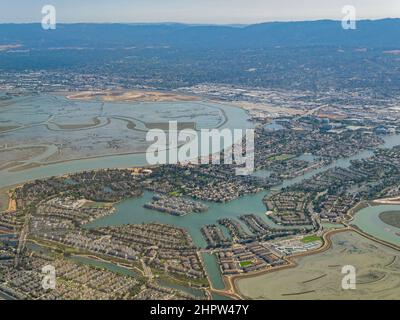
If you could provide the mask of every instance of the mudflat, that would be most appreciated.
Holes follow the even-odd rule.
[[[297,267],[270,273],[251,278],[239,279],[236,284],[242,295],[252,299],[348,299],[399,299],[400,275],[400,252],[376,243],[354,232],[344,232],[332,236],[332,248],[322,253],[304,257],[299,259]],[[356,269],[356,290],[342,290],[342,280],[344,276],[341,269],[346,265],[353,265]]]
[[[380,219],[385,223],[391,226],[398,228],[400,228],[400,212],[398,211],[389,211],[385,212],[382,212],[379,216]]]
[[[67,98],[71,100],[91,100],[95,98],[98,98],[105,102],[162,102],[187,101],[191,101],[200,100],[197,97],[178,94],[167,92],[154,91],[134,90],[127,91],[85,91],[67,95]]]

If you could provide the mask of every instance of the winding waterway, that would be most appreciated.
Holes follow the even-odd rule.
[[[250,213],[259,215],[272,226],[277,227],[265,214],[266,209],[262,201],[263,197],[269,193],[265,191],[251,195],[247,195],[227,203],[206,203],[209,207],[208,211],[203,213],[195,213],[180,217],[158,212],[153,210],[146,209],[142,206],[151,200],[153,193],[147,191],[139,198],[125,200],[116,205],[116,212],[93,222],[86,227],[93,228],[104,226],[113,226],[117,225],[154,222],[168,224],[186,229],[192,237],[195,244],[202,248],[207,245],[200,231],[201,226],[208,224],[214,224],[219,219],[224,217],[237,218],[241,215]],[[34,179],[60,175],[79,171],[106,168],[123,168],[147,165],[144,154],[129,154],[78,160],[52,164],[28,169],[22,171],[12,172],[4,170],[0,172],[0,187],[4,187],[22,183]],[[399,244],[399,238],[395,233],[382,232],[386,227],[381,225],[383,222],[376,218],[382,210],[387,211],[387,206],[380,206],[361,210],[356,216],[353,223],[369,233],[385,240],[394,241]],[[365,150],[352,157],[337,160],[326,166],[311,171],[301,176],[285,181],[279,186],[272,188],[275,190],[292,185],[335,166],[346,167],[350,166],[350,160],[366,158],[374,154],[372,150]],[[226,105],[218,105],[224,112],[226,120],[222,127],[234,129],[245,129],[251,126],[244,110]],[[213,256],[205,256],[204,260],[209,277],[215,288],[220,289],[223,285],[220,272]],[[400,144],[400,135],[385,136],[385,142],[381,147],[389,148]],[[389,206],[391,210],[400,210],[400,206]],[[263,172],[259,172],[258,176],[263,176]],[[249,231],[243,223],[244,230]],[[224,234],[228,232],[223,228]]]
[[[42,164],[37,161],[43,159],[42,155],[24,162],[28,164],[41,165],[19,170],[0,170],[0,188],[20,184],[30,180],[72,173],[87,170],[110,168],[128,168],[148,165],[146,158],[146,154],[142,152],[136,153],[105,156],[59,162],[54,163]],[[174,118],[173,114],[173,110],[180,110],[179,113],[184,113],[197,124],[197,129],[205,128],[210,129],[216,127],[219,129],[240,129],[244,130],[253,127],[245,110],[234,106],[208,101],[200,101],[198,102],[175,102],[143,103],[132,103],[128,105],[134,109],[139,109],[145,114],[150,117],[147,113],[159,113],[164,112],[168,108],[167,114],[170,114],[167,119],[163,119],[164,122],[173,121],[179,121],[181,118]],[[221,118],[218,123],[214,122],[208,123],[205,115],[197,115],[192,117],[189,111],[197,109],[206,108],[221,112]],[[52,144],[47,150],[44,156],[48,156],[56,150]],[[113,108],[120,108],[126,104],[118,103],[114,103]],[[201,150],[200,156],[208,155],[209,150]],[[25,115],[25,117],[32,117],[32,115]],[[24,147],[33,146],[23,144]],[[90,106],[92,103],[84,102]],[[8,113],[13,113],[11,109]],[[4,115],[4,109],[1,114]],[[157,118],[156,121],[162,121]]]

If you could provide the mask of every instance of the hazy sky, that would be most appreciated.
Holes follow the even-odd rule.
[[[43,5],[52,4],[57,8],[57,22],[175,22],[198,23],[216,23],[220,24],[233,23],[248,23],[283,20],[301,20],[332,19],[339,20],[343,17],[341,10],[344,5],[354,5],[357,10],[357,18],[362,19],[366,18],[373,19],[391,17],[400,17],[400,0],[43,0],[0,0],[0,23],[37,22],[41,22],[41,9]]]

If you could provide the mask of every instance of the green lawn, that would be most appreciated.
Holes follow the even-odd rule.
[[[103,208],[112,206],[112,203],[106,202],[86,202],[83,206],[83,208]]]
[[[283,161],[291,159],[295,157],[294,155],[288,154],[283,154],[281,155],[273,156],[269,158],[269,160],[274,161]]]
[[[244,261],[240,262],[240,267],[246,267],[252,264],[252,261]]]
[[[305,236],[301,241],[304,243],[308,243],[318,241],[322,241],[322,238],[318,236],[312,235],[308,236]]]

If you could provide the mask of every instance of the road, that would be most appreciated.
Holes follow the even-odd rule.
[[[27,237],[28,237],[31,214],[28,212],[25,217],[24,225],[23,226],[20,235],[18,244],[16,258],[15,256],[14,268],[17,268],[19,264],[20,260],[20,256],[24,249],[26,244]]]

